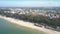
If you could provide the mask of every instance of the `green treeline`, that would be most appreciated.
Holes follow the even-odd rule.
[[[60,18],[55,18],[51,19],[48,17],[44,17],[46,16],[39,15],[27,14],[22,14],[14,13],[16,14],[8,13],[4,13],[4,11],[0,11],[0,15],[4,15],[5,16],[14,18],[26,21],[30,21],[29,22],[41,24],[42,23],[54,28],[57,28],[57,26],[60,27]]]
[[[58,25],[60,28],[60,18],[56,18],[50,19],[49,17],[45,17],[41,15],[37,15],[27,14],[20,14],[22,15],[16,14],[5,13],[1,14],[8,17],[10,17],[22,20],[32,22],[41,24],[42,23],[46,24],[46,25],[50,26],[54,27],[53,26],[57,27]]]

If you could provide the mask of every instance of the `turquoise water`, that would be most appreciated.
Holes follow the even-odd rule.
[[[32,29],[21,26],[11,23],[5,20],[0,18],[0,34],[43,34],[45,33]]]

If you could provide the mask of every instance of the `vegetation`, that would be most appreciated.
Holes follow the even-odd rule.
[[[5,16],[14,18],[26,21],[30,21],[29,22],[41,24],[42,23],[53,28],[55,28],[60,27],[60,18],[56,18],[50,19],[49,17],[45,17],[41,15],[37,15],[29,14],[19,14],[15,13],[15,14],[8,13],[4,13],[4,11],[2,10],[0,10],[0,14]]]

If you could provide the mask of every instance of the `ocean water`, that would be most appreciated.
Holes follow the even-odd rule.
[[[46,34],[44,32],[40,31],[39,31],[32,29],[26,27],[20,26],[16,24],[10,23],[10,22],[5,20],[1,18],[0,19],[0,34]]]

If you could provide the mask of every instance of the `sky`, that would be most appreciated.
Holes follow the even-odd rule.
[[[0,7],[60,7],[60,0],[0,0]]]

